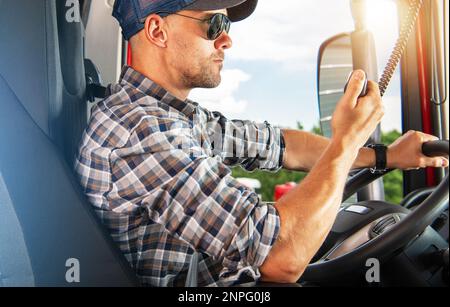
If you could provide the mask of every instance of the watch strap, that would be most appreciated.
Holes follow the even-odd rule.
[[[376,159],[375,167],[370,169],[372,173],[382,173],[387,171],[387,152],[388,148],[386,145],[382,144],[371,144],[367,146],[369,147],[367,148],[371,148],[375,151]]]

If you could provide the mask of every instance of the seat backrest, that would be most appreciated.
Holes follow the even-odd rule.
[[[96,217],[91,206],[84,196],[71,168],[74,153],[87,120],[83,58],[83,23],[69,23],[65,20],[66,10],[66,1],[54,0],[0,0],[0,175],[0,285],[14,286],[134,286],[138,284],[135,276],[125,259]],[[74,273],[79,263],[80,283],[69,283],[65,275]],[[77,260],[75,265],[70,259]]]

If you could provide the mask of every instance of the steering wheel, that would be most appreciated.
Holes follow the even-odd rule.
[[[357,268],[363,268],[368,258],[376,258],[380,260],[384,260],[395,251],[399,250],[406,245],[417,236],[422,233],[425,228],[433,223],[447,207],[449,198],[449,180],[448,175],[445,178],[428,198],[427,198],[413,211],[402,208],[401,213],[395,215],[396,221],[378,233],[373,231],[375,225],[382,227],[380,220],[372,222],[371,236],[361,244],[354,242],[351,250],[339,253],[332,257],[327,257],[309,265],[302,277],[302,281],[317,282],[334,279],[349,273]],[[357,192],[360,188],[383,176],[390,171],[383,174],[373,174],[368,170],[363,170],[348,181],[344,194],[344,201]],[[435,141],[424,144],[422,150],[425,155],[430,156],[448,156],[449,152],[449,141]]]

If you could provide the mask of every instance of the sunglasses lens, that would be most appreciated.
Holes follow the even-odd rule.
[[[210,25],[208,32],[208,37],[210,40],[214,40],[218,38],[222,33],[224,30],[228,33],[230,29],[231,23],[227,17],[222,14],[218,14],[213,16],[211,20]]]
[[[229,20],[227,20],[225,24],[225,30],[228,34],[230,31],[231,25],[231,21]]]
[[[214,15],[211,20],[211,22],[208,35],[209,39],[214,40],[218,38],[216,37],[219,37],[222,31],[222,19],[221,15]]]

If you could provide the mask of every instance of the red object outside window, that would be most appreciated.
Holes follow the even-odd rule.
[[[127,55],[127,65],[130,66],[131,66],[132,62],[132,53],[131,46],[128,42]]]
[[[275,192],[274,197],[275,201],[277,201],[283,196],[296,187],[298,185],[294,182],[290,182],[282,185],[276,185],[275,188]]]

